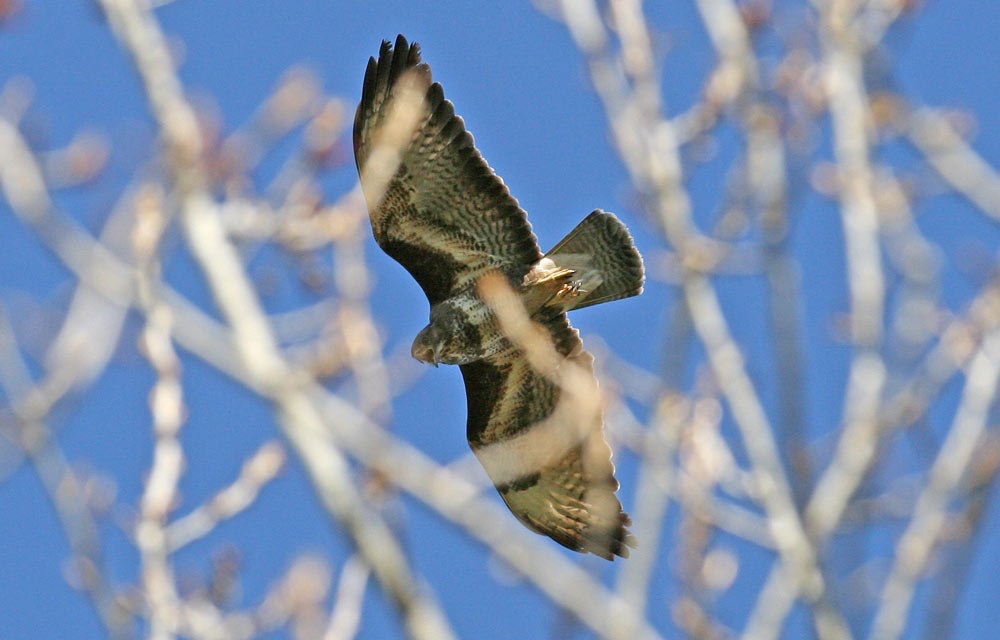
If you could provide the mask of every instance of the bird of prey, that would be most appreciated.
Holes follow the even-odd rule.
[[[592,553],[604,558],[627,557],[636,540],[628,528],[631,523],[615,494],[619,487],[603,432],[603,420],[591,354],[584,350],[577,331],[568,324],[567,310],[641,294],[644,278],[643,262],[626,227],[613,215],[596,209],[549,252],[542,254],[525,213],[475,147],[473,139],[421,59],[419,46],[400,35],[393,44],[383,40],[378,57],[369,60],[354,124],[354,150],[373,232],[378,245],[414,277],[430,303],[430,322],[413,340],[412,355],[423,363],[460,365],[467,394],[467,440],[511,512],[527,527],[575,551]],[[556,360],[535,357],[501,327],[496,309],[484,299],[483,282],[500,275],[510,287]]]

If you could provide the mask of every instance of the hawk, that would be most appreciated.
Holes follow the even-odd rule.
[[[354,150],[374,236],[383,251],[400,263],[420,285],[430,304],[430,322],[414,339],[411,355],[426,364],[459,364],[467,391],[467,440],[509,509],[527,527],[575,551],[592,553],[609,560],[627,556],[636,539],[627,528],[631,523],[615,494],[619,487],[604,433],[592,355],[584,350],[577,331],[568,322],[567,311],[640,294],[645,280],[642,260],[625,225],[610,213],[595,210],[549,252],[542,254],[525,213],[477,150],[473,138],[421,58],[419,46],[399,35],[393,45],[383,40],[378,57],[369,60],[354,124]],[[556,360],[535,359],[502,328],[496,310],[484,298],[483,282],[499,276],[504,279],[556,355]]]

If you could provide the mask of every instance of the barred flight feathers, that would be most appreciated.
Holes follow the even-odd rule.
[[[392,45],[387,40],[368,65],[354,124],[354,149],[375,239],[383,250],[408,270],[426,294],[431,307],[430,322],[414,339],[412,355],[426,363],[460,364],[468,396],[467,440],[509,508],[528,527],[575,551],[593,553],[604,558],[625,557],[636,541],[628,529],[630,522],[615,494],[619,487],[603,432],[603,418],[592,359],[566,317],[566,310],[639,294],[643,279],[642,261],[625,226],[613,215],[596,210],[544,258],[524,212],[476,149],[473,138],[421,58],[419,48],[400,35]],[[500,328],[495,312],[478,296],[477,283],[501,273],[532,320],[545,329],[560,363],[541,371]]]

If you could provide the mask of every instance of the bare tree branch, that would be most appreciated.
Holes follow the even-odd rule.
[[[964,391],[952,425],[930,470],[927,483],[917,499],[912,519],[897,543],[893,565],[882,591],[881,601],[872,626],[871,637],[882,640],[900,637],[904,630],[916,582],[925,570],[931,554],[937,545],[948,514],[949,505],[959,484],[964,478],[977,447],[981,444],[1000,381],[1000,331],[993,331],[984,341],[969,365]]]
[[[347,462],[328,439],[321,437],[326,425],[285,366],[256,295],[245,277],[238,256],[226,236],[207,188],[201,160],[202,144],[196,115],[182,94],[165,41],[151,13],[130,0],[103,0],[102,4],[115,31],[134,60],[145,87],[153,114],[160,127],[180,201],[180,217],[191,250],[202,269],[219,306],[231,327],[243,364],[275,403],[282,428],[310,472],[326,509],[340,521],[384,588],[401,609],[408,631],[416,637],[443,638],[454,636],[444,616],[412,574],[411,566],[394,535],[377,515],[363,505],[353,485]]]
[[[327,201],[327,172],[349,170],[350,97],[325,96],[318,73],[291,67],[247,119],[231,128],[222,110],[188,99],[153,9],[168,2],[100,0],[108,23],[138,71],[158,143],[110,198],[99,193],[100,233],[87,231],[73,192],[95,193],[98,178],[122,156],[117,139],[84,128],[54,149],[37,130],[32,81],[12,77],[0,90],[0,192],[10,211],[69,274],[52,297],[17,291],[0,304],[0,433],[6,482],[22,467],[39,478],[69,546],[67,582],[84,593],[106,635],[247,639],[278,631],[299,638],[364,636],[364,621],[387,610],[368,583],[383,591],[408,637],[453,638],[446,611],[418,572],[405,544],[419,530],[392,528],[402,493],[476,543],[557,611],[556,635],[584,628],[598,638],[773,638],[813,633],[821,638],[898,638],[915,628],[946,635],[955,619],[938,609],[960,610],[962,587],[987,532],[982,516],[1000,477],[993,416],[1000,373],[1000,282],[986,251],[980,264],[953,243],[921,218],[931,197],[945,191],[950,205],[999,220],[1000,173],[974,146],[975,114],[920,103],[897,77],[898,32],[922,14],[907,0],[837,0],[787,5],[763,0],[695,0],[699,24],[663,24],[660,9],[638,0],[534,0],[540,9],[563,23],[582,57],[627,179],[623,218],[632,204],[654,237],[637,232],[649,274],[647,295],[664,299],[663,319],[644,324],[656,364],[649,371],[589,335],[601,388],[555,353],[505,285],[482,290],[504,329],[534,365],[588,410],[604,410],[640,546],[604,576],[522,528],[501,505],[471,453],[439,464],[393,430],[406,413],[398,399],[422,373],[374,312],[366,196],[356,184]],[[238,548],[217,550],[204,579],[185,573],[180,557],[219,543],[229,523],[254,518],[253,507],[284,466],[285,449],[273,441],[239,457],[235,477],[183,512],[186,458],[181,428],[189,417],[204,420],[206,406],[187,406],[184,391],[202,365],[245,386],[247,396],[265,401],[324,512],[353,547],[342,557],[298,553],[248,605]],[[139,509],[125,521],[139,558],[128,579],[107,570],[105,513],[114,510],[115,469],[92,471],[67,435],[100,382],[137,362],[153,374],[148,404],[153,436]],[[404,90],[362,173],[376,187],[395,175],[422,93]],[[177,259],[193,258],[217,309],[201,310],[187,282],[164,275]],[[677,47],[689,47],[706,62],[694,92],[673,77]],[[816,237],[816,201],[839,215],[840,232]],[[811,252],[819,241],[840,273],[817,282]],[[927,611],[913,606],[923,586],[933,587]],[[286,280],[298,287],[294,307],[285,306]],[[868,542],[893,535],[889,553]],[[930,190],[918,182],[930,172],[941,177]]]

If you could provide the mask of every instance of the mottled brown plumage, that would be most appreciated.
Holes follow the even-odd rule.
[[[614,493],[619,489],[605,437],[592,358],[567,320],[566,311],[641,293],[643,278],[642,261],[625,226],[615,216],[596,209],[544,257],[523,211],[476,149],[473,140],[420,56],[418,47],[399,35],[394,46],[384,41],[377,59],[370,59],[354,124],[355,153],[375,238],[382,249],[405,267],[421,286],[431,305],[430,323],[414,340],[413,355],[424,362],[460,364],[468,399],[467,439],[509,508],[525,525],[571,549],[604,557],[625,556],[636,541],[626,527],[631,523]],[[531,319],[543,327],[563,364],[539,371],[501,329],[495,313],[481,300],[477,285],[486,275],[500,273],[517,293]]]

